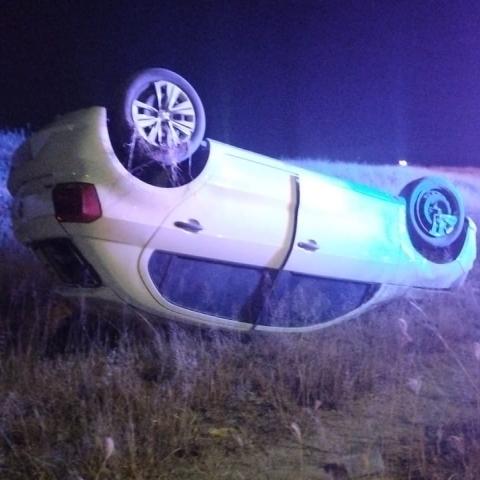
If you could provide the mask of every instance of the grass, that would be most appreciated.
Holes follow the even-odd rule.
[[[427,294],[419,300],[399,299],[355,320],[309,335],[256,335],[246,339],[235,334],[192,329],[176,324],[156,322],[156,335],[135,313],[114,314],[102,306],[87,312],[52,295],[52,280],[27,250],[15,243],[7,231],[1,249],[0,360],[0,477],[4,479],[274,479],[297,480],[339,478],[408,479],[477,479],[480,468],[480,328],[479,317],[480,269],[477,264],[466,285],[457,293]],[[350,166],[349,176],[374,182],[395,190],[398,168]],[[336,165],[324,163],[322,169],[333,171]]]

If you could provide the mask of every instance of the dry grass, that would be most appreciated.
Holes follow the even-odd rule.
[[[419,301],[399,300],[352,321],[315,334],[241,337],[234,334],[195,330],[158,322],[156,336],[140,318],[128,313],[113,314],[100,307],[88,314],[84,309],[69,317],[67,304],[51,295],[51,281],[30,254],[5,236],[2,253],[0,328],[0,478],[11,479],[306,479],[350,478],[397,479],[477,479],[480,471],[480,324],[479,319],[480,267],[476,268],[464,288],[455,294],[427,295]],[[374,167],[357,168],[357,173],[382,182]]]

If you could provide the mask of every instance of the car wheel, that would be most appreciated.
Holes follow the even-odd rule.
[[[162,68],[155,68],[141,71],[132,77],[120,94],[119,98],[109,115],[110,131],[113,147],[123,164],[130,170],[154,163],[166,166],[174,166],[190,157],[199,147],[205,132],[205,115],[202,103],[194,88],[180,75]]]
[[[407,227],[413,244],[421,253],[451,248],[463,233],[465,222],[465,213],[463,201],[455,186],[450,182],[444,179],[435,177],[424,177],[409,183],[402,191],[400,195],[406,199],[407,207]]]

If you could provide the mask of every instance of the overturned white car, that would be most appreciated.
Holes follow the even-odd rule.
[[[205,114],[197,93],[182,77],[165,69],[153,69],[138,73],[125,88],[115,109],[94,107],[65,115],[34,135],[17,151],[8,184],[14,200],[13,219],[17,237],[41,256],[66,284],[63,293],[128,304],[144,312],[191,323],[240,330],[287,331],[307,331],[321,328],[361,313],[382,301],[402,294],[411,288],[448,290],[461,286],[476,257],[475,225],[465,214],[462,200],[453,185],[441,178],[429,177],[412,182],[396,197],[363,186],[314,173],[269,158],[205,138]]]

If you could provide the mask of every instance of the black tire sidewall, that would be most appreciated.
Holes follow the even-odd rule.
[[[465,211],[462,198],[453,184],[445,179],[438,177],[423,177],[408,184],[402,191],[400,195],[405,198],[407,205],[407,226],[412,242],[416,248],[421,250],[425,249],[430,250],[448,248],[455,243],[462,233],[465,221]],[[460,218],[451,234],[441,237],[432,237],[425,233],[417,222],[416,213],[417,204],[424,194],[432,190],[439,190],[447,194],[450,201],[454,202],[453,206],[455,214]]]

